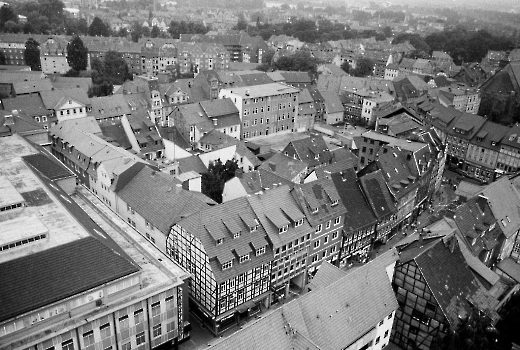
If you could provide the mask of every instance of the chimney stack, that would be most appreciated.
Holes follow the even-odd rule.
[[[271,162],[269,162],[269,167],[273,172],[276,171],[276,164]]]

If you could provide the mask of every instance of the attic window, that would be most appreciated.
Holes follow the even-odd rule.
[[[256,256],[259,256],[264,254],[266,250],[265,246],[263,247],[261,247],[256,250]]]
[[[218,240],[217,238],[216,244],[219,245],[223,244],[224,239],[223,238],[219,238]]]
[[[288,225],[285,225],[279,228],[279,233],[283,233],[288,231]]]
[[[233,260],[231,260],[222,264],[222,270],[226,270],[231,268],[233,265]]]
[[[335,206],[338,205],[339,201],[338,200],[334,200],[331,205],[331,206]]]
[[[240,255],[239,262],[242,263],[250,260],[250,255],[249,253],[241,256]]]
[[[240,237],[240,232],[235,232],[233,236],[234,240],[235,239]]]
[[[311,208],[311,213],[313,213],[314,214],[318,212],[318,207],[314,208]]]
[[[299,220],[294,222],[294,226],[297,227],[303,225],[304,221],[303,217],[302,219]]]

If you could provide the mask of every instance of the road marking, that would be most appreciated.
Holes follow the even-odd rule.
[[[93,229],[94,231],[105,239],[107,239],[107,237],[102,233],[96,229]]]

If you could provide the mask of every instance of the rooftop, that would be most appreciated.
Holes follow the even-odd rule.
[[[226,93],[230,93],[239,95],[243,98],[253,98],[271,96],[289,93],[298,93],[299,89],[280,83],[272,83],[270,84],[266,84],[249,86],[245,87],[236,87],[224,89],[220,90],[224,93],[223,95],[224,99]]]

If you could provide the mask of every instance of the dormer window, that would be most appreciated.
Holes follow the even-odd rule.
[[[311,213],[315,214],[316,213],[318,212],[318,207],[314,207],[316,208],[311,208]]]
[[[257,225],[250,227],[250,232],[254,232],[258,230],[258,225]]]
[[[233,260],[231,260],[222,264],[222,270],[226,270],[231,268],[233,265]]]
[[[288,231],[288,225],[285,225],[279,228],[279,233],[283,233]]]
[[[265,254],[266,249],[265,247],[260,247],[262,248],[258,248],[256,251],[256,256],[259,256]]]
[[[294,226],[297,227],[303,225],[304,221],[303,217],[302,219],[301,219],[297,221],[295,221]]]
[[[240,255],[239,262],[242,263],[250,260],[250,255],[249,253],[241,256]]]
[[[219,238],[218,240],[217,238],[216,244],[219,245],[223,244],[224,239],[223,238]]]
[[[334,202],[333,200],[331,206],[334,206],[338,205],[339,201],[338,200],[334,200]]]
[[[233,236],[234,240],[235,239],[240,237],[240,232],[235,232]]]

